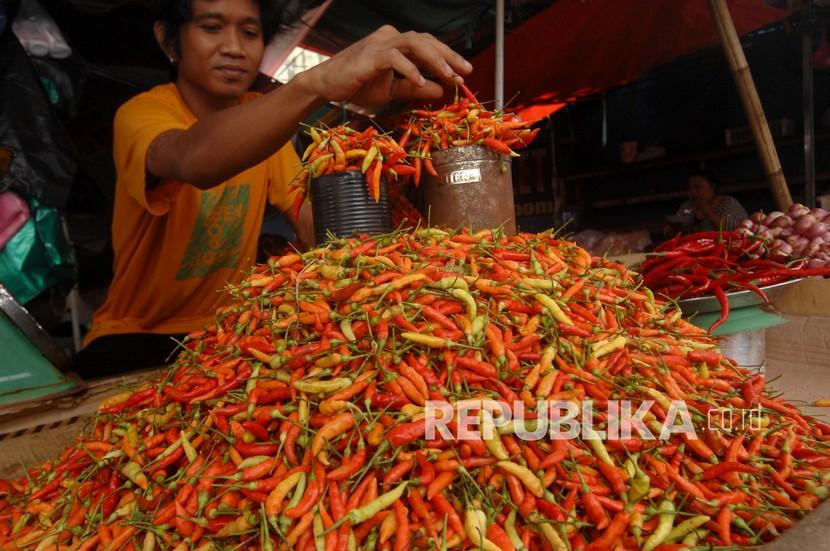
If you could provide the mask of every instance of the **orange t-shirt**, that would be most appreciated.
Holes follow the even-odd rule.
[[[299,158],[290,143],[261,163],[206,191],[178,181],[163,181],[147,190],[146,154],[151,143],[165,131],[188,128],[198,120],[186,107],[174,83],[156,87],[129,100],[117,112],[114,123],[114,157],[117,173],[112,230],[115,275],[104,304],[95,313],[85,344],[103,335],[125,333],[150,333],[171,334],[191,332],[212,319],[215,310],[227,301],[227,294],[218,292],[229,282],[239,283],[243,272],[255,262],[258,238],[267,201],[284,212],[290,210],[294,198],[288,191],[289,184],[301,169]],[[240,103],[255,100],[260,94],[249,93],[240,99]]]

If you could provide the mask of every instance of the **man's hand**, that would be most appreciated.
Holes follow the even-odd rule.
[[[298,220],[294,221],[292,216],[288,213],[286,213],[294,228],[295,233],[297,237],[298,245],[301,250],[307,250],[313,248],[315,244],[315,236],[314,232],[312,208],[308,200],[305,200],[300,210]]]
[[[420,68],[446,83],[463,82],[462,76],[472,72],[472,66],[462,57],[432,35],[412,32],[400,33],[393,27],[387,25],[345,49],[327,61],[307,71],[302,75],[309,90],[312,94],[330,101],[348,101],[366,106],[380,105],[392,101],[416,99],[438,99],[444,94],[441,85],[424,77]]]

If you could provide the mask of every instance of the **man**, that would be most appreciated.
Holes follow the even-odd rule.
[[[443,87],[420,74],[419,66],[449,84],[473,70],[468,62],[429,34],[400,33],[388,25],[266,95],[248,93],[261,61],[265,44],[274,34],[281,10],[268,0],[168,0],[161,3],[154,31],[161,48],[176,69],[176,82],[159,86],[130,100],[119,109],[114,122],[114,150],[117,178],[113,227],[114,277],[104,305],[97,311],[76,364],[84,376],[162,364],[176,345],[170,336],[181,336],[207,323],[226,297],[217,292],[228,282],[239,282],[242,271],[255,261],[257,239],[266,201],[287,212],[293,202],[287,186],[301,167],[289,141],[300,123],[326,102],[344,100],[365,105],[376,105],[395,100],[441,98]],[[311,243],[310,216],[306,208],[295,223],[301,240]]]

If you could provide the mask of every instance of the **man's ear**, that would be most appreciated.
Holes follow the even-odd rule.
[[[153,28],[154,35],[159,46],[165,55],[171,63],[175,63],[177,60],[176,53],[171,43],[169,43],[166,37],[166,30],[165,23],[161,21],[155,21]]]

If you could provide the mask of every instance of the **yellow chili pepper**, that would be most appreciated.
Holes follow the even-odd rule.
[[[567,316],[554,299],[547,295],[540,293],[534,293],[534,298],[544,306],[545,306],[552,316],[553,318],[562,323],[568,325],[575,325],[571,319]]]
[[[675,516],[675,511],[674,504],[668,500],[663,500],[659,507],[659,517],[658,524],[655,530],[644,543],[641,551],[651,551],[664,542],[672,530]]]
[[[541,498],[545,492],[541,482],[530,469],[519,464],[508,461],[499,461],[495,465],[504,471],[517,477],[534,496]]]
[[[119,470],[129,479],[142,489],[145,490],[148,488],[149,484],[148,480],[141,467],[133,461],[130,461]]]
[[[500,551],[500,547],[485,537],[487,525],[487,519],[486,515],[483,511],[475,509],[469,509],[465,510],[464,528],[467,536],[477,549],[485,551]]]
[[[706,515],[699,515],[689,518],[673,528],[666,538],[666,542],[671,543],[684,537],[712,519],[711,517]]]
[[[550,522],[535,511],[528,516],[530,520],[537,525],[543,536],[554,551],[569,551],[567,546]]]
[[[495,428],[494,423],[492,419],[491,414],[482,408],[479,413],[483,439],[487,448],[493,456],[500,460],[508,460],[510,456],[500,438],[499,433]]]
[[[402,332],[401,337],[416,343],[431,347],[432,348],[442,348],[452,346],[453,342],[446,339],[430,335],[425,335],[413,332]]]
[[[626,337],[619,336],[597,347],[592,347],[592,351],[591,355],[594,357],[599,358],[613,352],[621,349],[625,347],[627,343]]]
[[[377,147],[373,144],[368,150],[364,159],[361,167],[361,171],[365,174],[370,167],[375,158],[379,154]]]
[[[344,377],[325,380],[297,380],[292,383],[296,389],[309,394],[317,394],[333,392],[347,387],[352,384],[352,380]]]
[[[452,296],[462,301],[465,305],[469,319],[472,320],[476,319],[477,315],[477,306],[475,301],[471,294],[462,288],[452,288],[447,292]]]

